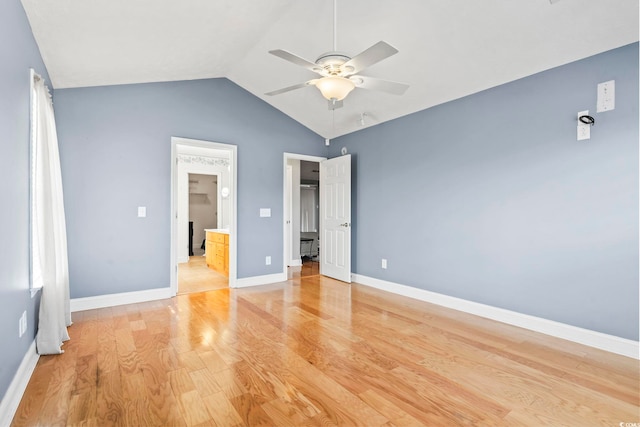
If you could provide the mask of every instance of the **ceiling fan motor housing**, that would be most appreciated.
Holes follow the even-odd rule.
[[[315,64],[319,65],[317,72],[323,75],[330,76],[342,76],[350,74],[354,71],[353,67],[344,67],[342,65],[352,59],[349,56],[341,52],[327,52],[322,54],[316,59]]]

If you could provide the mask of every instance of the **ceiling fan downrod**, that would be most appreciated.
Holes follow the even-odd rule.
[[[333,0],[333,52],[337,52],[337,0]]]

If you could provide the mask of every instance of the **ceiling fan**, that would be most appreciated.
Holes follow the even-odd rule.
[[[322,54],[313,62],[307,60],[284,50],[271,50],[269,53],[307,69],[320,75],[320,78],[312,79],[305,82],[266,93],[267,96],[273,96],[309,86],[315,86],[329,102],[329,109],[333,110],[342,107],[342,101],[353,89],[358,88],[380,91],[396,95],[402,95],[410,87],[405,84],[375,78],[358,74],[365,69],[397,53],[396,49],[384,41],[380,41],[354,57],[337,51],[336,32],[336,0],[334,1],[333,50]]]

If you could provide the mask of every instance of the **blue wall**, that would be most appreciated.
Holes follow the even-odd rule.
[[[345,145],[354,156],[354,272],[638,340],[638,43],[536,75],[340,138],[329,149],[334,156]],[[72,298],[169,286],[170,136],[176,136],[238,144],[238,277],[278,273],[282,264],[282,153],[286,151],[322,156],[327,154],[321,138],[225,79],[61,90],[55,92],[68,229]],[[0,195],[4,204],[0,216],[0,339],[3,345],[0,367],[0,397],[4,395],[34,336],[39,296],[29,297],[29,67],[49,79],[19,0],[0,1],[0,111]],[[616,79],[616,110],[597,115],[590,142],[575,141],[576,112],[585,109],[595,112],[596,83]],[[26,334],[18,339],[18,318],[26,309],[30,323]],[[149,209],[146,220],[136,218],[136,207],[143,205]],[[271,207],[272,218],[258,218],[259,207]],[[389,259],[389,269],[379,269],[382,257]],[[272,255],[272,266],[264,266],[264,255]]]
[[[283,152],[291,152],[325,156],[326,150],[320,137],[226,79],[205,80],[56,90],[55,105],[59,139],[67,220],[71,297],[75,298],[164,287],[170,285],[170,195],[171,137],[176,136],[238,145],[238,278],[282,272],[282,225]],[[272,217],[259,218],[260,207],[272,208]],[[147,206],[147,218],[137,218],[137,206]],[[272,265],[266,266],[264,260],[266,255],[272,256]]]
[[[354,232],[353,271],[360,274],[528,314],[638,341],[638,47],[636,43],[532,76],[333,140],[329,151],[334,157],[344,145],[354,157]],[[616,109],[596,115],[596,84],[612,79],[616,80]],[[596,120],[589,141],[576,141],[576,114],[588,108]],[[388,270],[381,269],[381,258],[388,258]]]
[[[33,68],[48,81],[48,75],[40,55],[22,6],[18,0],[0,1],[0,136],[0,197],[2,201],[0,212],[0,341],[2,345],[0,360],[0,399],[4,396],[22,360],[34,338],[39,295],[32,299],[29,290],[29,106],[30,97],[29,69]],[[28,330],[22,338],[18,338],[18,321],[24,310],[28,312]]]

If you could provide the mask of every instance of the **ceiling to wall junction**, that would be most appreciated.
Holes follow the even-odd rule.
[[[369,68],[362,74],[409,84],[409,89],[402,97],[357,88],[346,98],[343,108],[331,112],[317,89],[310,87],[268,98],[263,93],[312,79],[316,74],[269,54],[268,50],[283,49],[313,61],[322,53],[333,49],[333,0],[272,0],[263,2],[252,0],[108,0],[49,2],[34,0],[22,1],[55,89],[66,88],[226,77],[323,137],[330,138],[342,135],[633,42],[638,40],[638,0],[481,0],[409,0],[397,2],[374,0],[337,0],[337,49],[353,56],[382,39],[397,48],[399,53]]]

